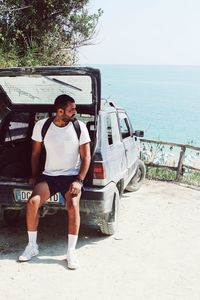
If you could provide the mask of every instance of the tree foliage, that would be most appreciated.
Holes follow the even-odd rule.
[[[94,36],[97,23],[103,11],[100,8],[95,14],[89,14],[87,7],[89,0],[35,0],[31,1],[25,0],[0,0],[0,66],[9,65],[45,65],[72,64],[75,62],[77,50],[81,46],[89,44]]]

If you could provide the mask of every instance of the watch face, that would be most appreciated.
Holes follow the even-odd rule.
[[[83,184],[83,180],[82,180],[78,178],[75,180],[80,183],[82,186]]]

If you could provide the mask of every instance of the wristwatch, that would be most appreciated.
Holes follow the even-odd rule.
[[[78,182],[82,187],[83,185],[83,180],[78,177],[77,177],[75,181]]]

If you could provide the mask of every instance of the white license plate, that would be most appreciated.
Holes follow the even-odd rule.
[[[27,190],[23,190],[15,189],[14,192],[15,201],[18,202],[27,202],[32,192],[33,191]],[[50,197],[47,201],[47,202],[59,204],[64,204],[65,201],[64,200],[63,196],[59,193],[56,194]]]

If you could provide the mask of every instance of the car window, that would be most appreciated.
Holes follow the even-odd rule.
[[[127,115],[124,113],[119,113],[119,117],[120,129],[122,137],[122,139],[124,139],[130,136],[131,136],[131,130],[132,132],[131,128]]]
[[[92,78],[88,75],[59,75],[47,76],[32,74],[33,75],[13,76],[8,76],[0,77],[0,84],[2,88],[10,99],[12,103],[17,104],[48,104],[46,103],[53,104],[56,97],[62,94],[66,94],[76,99],[76,104],[91,104],[93,100],[92,97]]]
[[[27,136],[29,124],[29,113],[14,113],[9,124],[6,134],[5,141],[11,141],[19,139],[26,138]]]
[[[118,143],[120,140],[120,136],[118,122],[116,113],[111,113],[107,115],[107,134],[108,144],[110,145]]]

